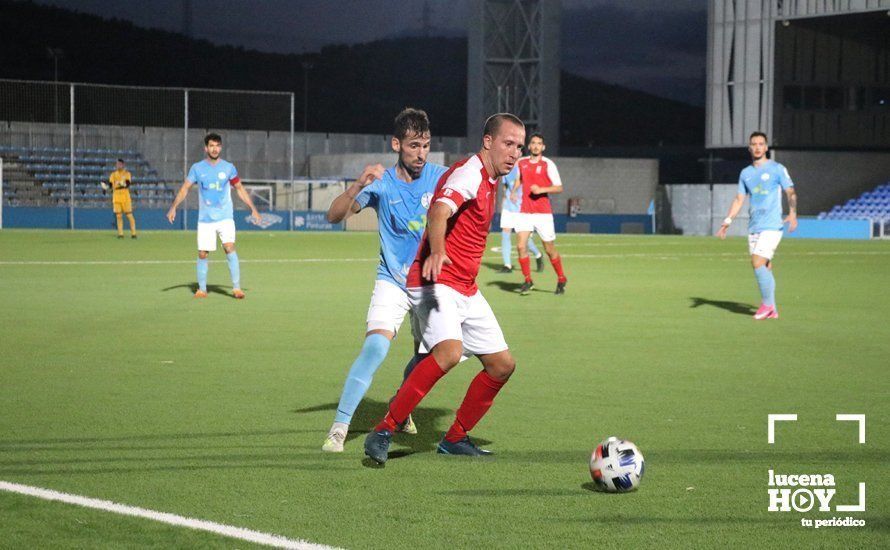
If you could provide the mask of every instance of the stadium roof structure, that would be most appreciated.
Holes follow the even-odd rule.
[[[763,131],[771,136],[773,143],[794,147],[890,147],[886,130],[862,136],[862,127],[885,120],[889,116],[883,108],[890,83],[890,69],[885,67],[890,23],[890,0],[712,0],[709,4],[706,118],[706,147],[713,148],[745,146],[751,131]],[[871,39],[861,33],[864,20],[872,30]]]

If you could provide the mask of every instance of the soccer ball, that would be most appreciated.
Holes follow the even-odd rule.
[[[591,456],[589,465],[592,478],[599,490],[607,492],[629,492],[638,488],[644,473],[644,457],[634,443],[614,437],[610,437],[596,447]]]
[[[103,191],[108,189],[108,184],[104,181],[100,181],[99,184]]]

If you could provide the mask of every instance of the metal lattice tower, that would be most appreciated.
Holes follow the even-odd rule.
[[[468,74],[468,136],[470,144],[478,143],[483,122],[490,114],[507,111],[517,115],[527,124],[528,132],[541,131],[547,139],[548,154],[555,154],[558,148],[559,136],[559,37],[561,10],[561,0],[472,0],[469,27]]]

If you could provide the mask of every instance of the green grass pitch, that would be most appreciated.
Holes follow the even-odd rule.
[[[557,239],[569,280],[566,296],[554,297],[552,268],[536,276],[537,291],[520,298],[521,275],[498,275],[499,253],[487,253],[478,279],[517,360],[517,372],[472,435],[498,455],[489,461],[439,456],[433,451],[478,367],[476,359],[464,363],[442,380],[416,411],[419,436],[397,435],[385,469],[363,465],[362,436],[384,412],[412,347],[407,323],[357,413],[345,454],[329,455],[320,452],[348,367],[360,348],[376,262],[377,235],[364,233],[239,233],[238,242],[246,300],[234,301],[222,252],[211,255],[209,298],[194,300],[194,232],[144,232],[137,241],[115,239],[113,232],[0,231],[0,480],[36,486],[347,548],[812,547],[878,548],[890,538],[888,464],[890,460],[890,242],[784,241],[775,262],[780,320],[754,323],[750,315],[759,302],[743,239],[565,235]],[[0,546],[17,548],[250,547],[248,543],[143,520],[0,492]],[[834,504],[856,504],[859,481],[867,483],[867,512],[767,512],[768,469],[783,473],[832,473],[838,482]],[[646,457],[646,477],[636,493],[613,495],[592,492],[587,462],[595,443],[611,434],[635,441]],[[865,527],[804,528],[799,520],[849,516],[865,519]],[[797,413],[799,422],[778,424],[776,445],[766,444],[769,413]],[[855,423],[834,421],[837,412],[867,415],[867,444],[859,445]]]

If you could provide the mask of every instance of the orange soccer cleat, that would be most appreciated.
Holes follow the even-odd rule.
[[[234,298],[238,299],[242,299],[246,298],[244,292],[240,289],[235,289],[234,288],[233,293]]]
[[[199,289],[195,292],[194,297],[197,298],[205,298],[208,296],[206,291]]]

